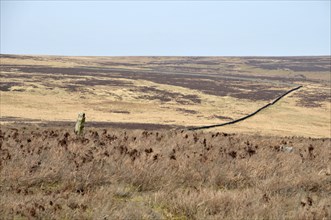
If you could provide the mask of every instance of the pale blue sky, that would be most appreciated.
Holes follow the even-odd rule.
[[[193,1],[58,1],[1,1],[1,54],[27,54],[115,56],[174,55],[197,56],[281,56],[304,55],[330,55],[330,1]]]

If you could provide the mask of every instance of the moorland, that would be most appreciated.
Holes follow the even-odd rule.
[[[310,57],[84,57],[1,55],[0,114],[0,219],[331,219],[331,213],[331,72],[330,56]],[[234,124],[205,130],[191,131],[192,127],[224,123],[240,118],[271,102],[287,91],[300,85],[303,86],[250,118]],[[73,131],[78,112],[86,112],[86,123],[83,135],[76,135]]]

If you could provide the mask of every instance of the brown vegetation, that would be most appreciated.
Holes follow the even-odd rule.
[[[14,122],[15,117],[20,122],[46,123],[51,122],[59,123],[72,121],[78,112],[83,111],[87,114],[87,121],[99,124],[126,125],[145,128],[149,125],[165,127],[192,127],[224,123],[232,119],[238,119],[257,110],[288,90],[302,84],[303,88],[288,96],[266,111],[261,112],[250,120],[226,128],[226,132],[255,133],[267,135],[300,135],[308,137],[330,137],[331,86],[330,56],[310,57],[77,57],[0,55],[1,61],[0,89],[1,101],[1,124]]]
[[[25,219],[185,219],[331,219],[331,175],[330,171],[331,139],[316,139],[297,137],[270,137],[254,135],[232,134],[220,132],[192,132],[184,130],[126,130],[107,128],[87,128],[83,136],[76,136],[71,127],[42,127],[29,125],[21,126],[2,126],[0,131],[0,215],[2,219],[20,218]]]
[[[330,57],[78,57],[1,55],[0,95],[1,100],[0,135],[0,219],[331,219],[331,140]],[[303,87],[251,118],[233,125],[196,132],[186,130],[187,127],[224,123],[250,114],[298,84]],[[86,112],[86,130],[83,136],[76,136],[73,131],[77,112]]]

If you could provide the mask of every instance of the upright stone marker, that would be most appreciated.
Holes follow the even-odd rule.
[[[75,132],[77,135],[81,135],[83,132],[85,120],[85,113],[82,112],[78,114],[78,118],[75,126]]]

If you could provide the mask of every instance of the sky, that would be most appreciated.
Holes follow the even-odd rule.
[[[287,56],[330,55],[330,0],[318,1],[299,1],[295,0],[287,1],[144,1],[20,1],[7,1],[1,0],[1,54],[69,55],[84,56]]]

